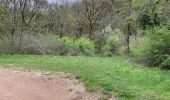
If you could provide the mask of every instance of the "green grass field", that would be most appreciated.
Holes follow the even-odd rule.
[[[66,72],[73,73],[77,76],[75,77],[84,83],[85,83],[86,87],[88,91],[98,91],[98,90],[107,95],[110,94],[117,96],[118,100],[170,100],[170,72],[166,71],[162,71],[158,69],[152,69],[140,67],[134,64],[127,63],[123,57],[102,58],[98,57],[69,57],[55,56],[21,55],[0,55],[0,66],[3,67],[19,67],[31,70],[34,69],[34,70],[38,70],[54,72]]]

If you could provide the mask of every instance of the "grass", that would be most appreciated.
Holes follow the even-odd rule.
[[[52,56],[48,56],[28,55],[0,55],[0,65],[2,66],[11,67],[8,65],[15,65],[15,67],[21,67],[26,69],[47,71],[54,72],[67,72],[74,73],[80,81],[81,80],[86,86],[88,91],[101,91],[102,93],[115,95],[120,100],[170,100],[170,73],[167,71],[162,71],[158,69],[154,69],[144,68],[138,66],[134,64],[126,63],[125,59],[121,57],[104,58],[96,57],[72,57]]]

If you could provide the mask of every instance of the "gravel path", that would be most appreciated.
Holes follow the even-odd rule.
[[[0,100],[99,100],[100,96],[98,93],[90,93],[86,92],[84,87],[83,84],[81,84],[76,80],[73,78],[67,78],[71,76],[71,75],[63,73],[58,73],[50,75],[51,74],[42,74],[41,72],[29,71],[18,70],[6,69],[0,69]]]

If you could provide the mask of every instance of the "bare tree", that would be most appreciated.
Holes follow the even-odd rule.
[[[30,27],[31,23],[36,20],[37,16],[36,18],[37,14],[37,10],[39,7],[38,2],[40,1],[38,0],[18,0],[19,12],[21,20],[20,23],[20,28],[19,41],[19,45],[18,49],[19,53],[21,50],[22,42],[22,38],[23,32],[27,29],[25,28]]]
[[[86,26],[88,28],[89,32],[89,38],[92,39],[93,33],[93,31],[95,27],[96,23],[100,18],[102,14],[106,8],[107,7],[105,3],[103,1],[95,0],[84,0],[85,8],[85,14],[84,14],[87,21]]]
[[[11,21],[12,25],[11,32],[11,38],[10,41],[11,39],[10,44],[11,49],[10,47],[11,50],[11,53],[14,53],[14,48],[15,50],[14,43],[14,37],[16,29],[17,19],[17,1],[15,0],[13,0],[11,1],[12,5],[13,5],[11,11],[12,9],[12,14],[11,12],[12,16],[12,21],[11,19],[12,23]]]

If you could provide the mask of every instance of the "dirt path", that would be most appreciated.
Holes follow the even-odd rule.
[[[74,79],[66,78],[65,77],[69,76],[63,73],[59,73],[51,75],[45,75],[39,72],[35,72],[31,71],[31,72],[21,70],[1,69],[0,70],[0,100],[99,100],[100,96],[99,94],[94,94],[96,93],[91,94],[85,91],[85,89],[83,85],[78,83],[78,81]]]

